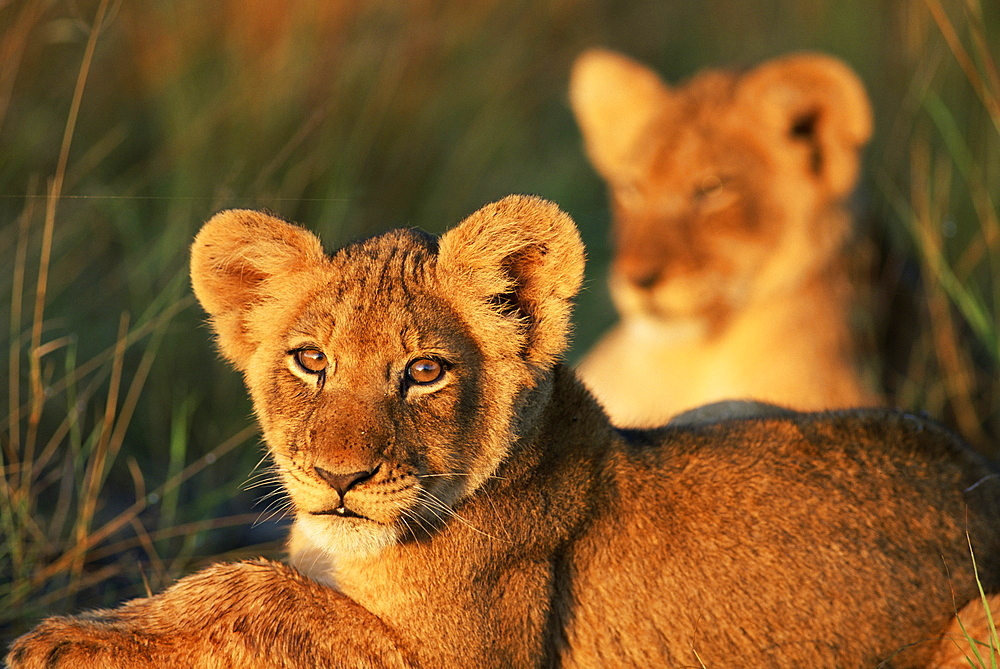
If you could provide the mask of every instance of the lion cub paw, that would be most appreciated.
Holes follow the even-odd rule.
[[[103,612],[96,612],[80,617],[56,617],[45,620],[34,629],[14,642],[6,659],[9,669],[37,669],[68,668],[91,669],[136,669],[159,666],[154,657],[162,658],[164,643],[162,639],[130,630],[102,616]]]

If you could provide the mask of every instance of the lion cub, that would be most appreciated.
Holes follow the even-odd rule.
[[[851,225],[843,204],[856,182],[859,151],[871,135],[871,112],[863,86],[845,65],[827,56],[805,54],[776,59],[742,75],[707,70],[679,88],[668,87],[651,70],[617,53],[590,50],[579,57],[571,74],[570,97],[592,164],[608,182],[614,221],[615,252],[609,286],[621,320],[580,364],[579,373],[618,425],[659,425],[679,412],[715,400],[749,398],[809,410],[877,404],[877,399],[858,375],[848,320],[852,294],[841,256]]]
[[[916,416],[879,410],[817,414],[788,412],[645,432],[616,430],[574,374],[557,361],[567,345],[571,301],[581,284],[584,252],[573,222],[554,205],[534,198],[510,197],[477,212],[439,239],[415,230],[396,230],[327,255],[309,231],[251,210],[222,212],[203,227],[192,249],[192,284],[215,329],[221,351],[244,376],[269,450],[295,508],[289,566],[263,560],[217,565],[185,578],[164,592],[114,609],[46,620],[15,643],[7,659],[14,669],[50,667],[615,667],[619,666],[800,667],[927,666],[935,654],[959,648],[943,637],[958,607],[978,597],[968,543],[975,549],[982,583],[989,593],[1000,587],[998,490],[993,472],[950,434]]]

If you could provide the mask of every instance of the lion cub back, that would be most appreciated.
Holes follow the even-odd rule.
[[[858,376],[848,321],[852,297],[842,260],[851,222],[843,206],[856,181],[859,151],[871,133],[871,115],[864,89],[853,73],[839,61],[820,55],[802,54],[771,61],[742,75],[707,70],[675,89],[645,67],[610,51],[591,51],[580,56],[571,79],[571,100],[592,163],[609,184],[615,251],[609,286],[622,321],[599,342],[580,367],[581,376],[619,425],[659,425],[677,412],[715,400],[750,398],[809,410],[871,404],[874,397]]]
[[[928,664],[936,651],[960,655],[957,642],[939,640],[956,609],[978,598],[977,582],[990,594],[1000,588],[1000,537],[996,530],[1000,509],[996,471],[947,431],[916,416],[879,409],[811,414],[780,412],[716,423],[623,431],[623,450],[614,467],[615,503],[574,550],[572,561],[576,607],[567,635],[575,658],[564,666],[620,666],[875,667],[969,666]],[[638,606],[615,606],[633,600],[636,592],[661,593]],[[978,624],[977,639],[989,639],[988,627]],[[969,630],[976,622],[969,609],[962,611]],[[979,571],[974,574],[970,552],[974,552]]]

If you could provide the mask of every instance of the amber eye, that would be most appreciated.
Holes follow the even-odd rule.
[[[319,374],[325,371],[328,365],[328,358],[322,351],[312,348],[305,348],[294,351],[294,358],[299,367],[304,371],[311,374]]]
[[[439,362],[435,360],[427,358],[420,358],[410,363],[406,369],[406,373],[409,380],[416,384],[424,385],[436,382],[443,376],[444,370],[443,365]]]

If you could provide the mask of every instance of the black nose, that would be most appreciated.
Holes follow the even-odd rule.
[[[334,489],[337,491],[342,499],[348,490],[359,484],[371,478],[377,470],[377,466],[375,469],[363,471],[356,471],[342,474],[334,473],[317,466],[314,469],[317,475],[325,481]]]

